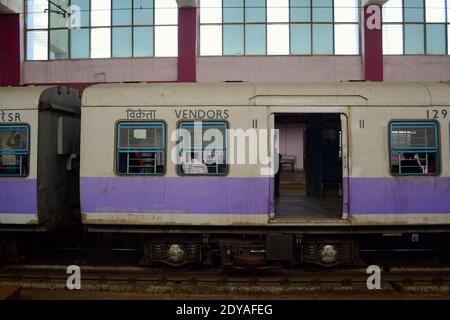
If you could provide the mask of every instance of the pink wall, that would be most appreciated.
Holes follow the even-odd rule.
[[[387,81],[450,81],[450,56],[384,56],[384,80]]]
[[[363,11],[363,24],[362,28],[363,32],[363,49],[362,47],[363,57],[364,79],[368,81],[383,81],[383,42],[382,29],[369,29],[367,21],[373,17],[374,13],[367,9],[369,8],[364,6]],[[381,15],[381,7],[379,12]]]
[[[20,14],[6,14],[4,15],[0,15],[0,86],[16,85],[20,84],[20,76],[21,68],[20,59],[21,55],[20,46]]]
[[[24,72],[23,83],[27,84],[40,83],[38,84],[51,83],[75,83],[114,82],[137,81],[177,81],[177,58],[125,58],[123,59],[103,59],[81,60],[41,61],[26,61],[23,66]]]
[[[351,80],[361,80],[363,76],[362,63],[362,58],[359,56],[263,56],[259,57],[253,56],[245,57],[199,57],[197,63],[197,82],[245,81],[265,82],[276,81],[328,81]]]
[[[303,170],[303,138],[305,127],[301,124],[280,124],[276,126],[278,130],[279,129],[280,153],[284,155],[295,155],[297,158],[297,162],[295,166],[296,170]]]

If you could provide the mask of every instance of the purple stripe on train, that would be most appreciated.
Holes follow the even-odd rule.
[[[81,180],[81,207],[83,212],[115,212],[148,213],[156,212],[161,213],[200,213],[247,214],[268,214],[269,210],[270,179],[264,178],[182,177],[163,178],[159,177],[108,177],[104,178],[84,177]]]
[[[446,214],[450,213],[450,178],[446,177],[391,177],[387,178],[350,178],[350,212],[358,214],[390,214],[410,213],[412,214],[423,213]]]
[[[81,191],[82,211],[94,213],[109,212],[150,213],[154,212],[163,213],[200,213],[245,214],[266,214],[270,212],[269,204],[273,191],[270,187],[271,179],[263,178],[179,177],[166,178],[132,177],[111,177],[107,178],[85,177],[81,179]],[[348,179],[349,188],[348,207],[350,213],[361,214],[445,213],[450,213],[450,178],[420,177],[393,177],[391,178],[352,178]],[[348,187],[344,186],[344,192]]]
[[[37,179],[9,178],[2,178],[0,181],[0,213],[23,214],[34,214],[38,212],[37,203]]]

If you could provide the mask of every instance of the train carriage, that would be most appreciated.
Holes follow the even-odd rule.
[[[0,231],[46,231],[62,227],[79,220],[78,201],[78,168],[71,165],[72,161],[79,158],[80,112],[80,93],[76,90],[63,87],[9,87],[0,89]]]
[[[428,230],[433,227],[445,230],[450,223],[449,135],[448,114],[450,92],[448,83],[322,83],[276,84],[226,83],[222,84],[117,84],[92,86],[85,91],[82,100],[81,179],[81,220],[93,231],[135,231],[152,233],[146,251],[149,259],[177,264],[186,262],[187,252],[200,252],[202,243],[216,243],[224,261],[253,261],[254,256],[270,260],[289,260],[294,258],[297,246],[303,260],[311,258],[333,263],[343,256],[352,257],[357,248],[351,235],[361,232],[384,233],[393,228],[407,232]],[[209,129],[225,133],[220,139],[220,147],[215,150],[225,161],[220,164],[204,155],[208,147],[203,143],[186,148],[180,147],[180,132],[200,130],[203,139]],[[297,147],[301,170],[290,173],[280,166],[277,148],[286,156]],[[315,234],[320,230],[335,240],[308,242],[308,234]],[[251,158],[257,152],[256,161],[235,161],[243,142],[245,157]],[[181,155],[188,155],[181,163],[173,163]],[[250,233],[257,236],[242,241],[242,236]],[[169,235],[178,232],[178,237]],[[192,259],[201,259],[199,254]]]

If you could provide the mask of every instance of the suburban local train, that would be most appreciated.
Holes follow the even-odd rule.
[[[450,235],[450,142],[449,135],[450,83],[394,83],[340,82],[324,83],[103,84],[88,87],[81,95],[77,90],[64,87],[0,88],[0,236],[32,230],[47,231],[72,225],[83,225],[86,232],[116,234],[139,235],[144,249],[143,264],[162,263],[174,266],[218,263],[226,267],[258,267],[281,263],[313,263],[328,266],[359,261],[360,244],[366,239],[391,239],[396,235],[414,243],[430,237],[436,240]]]

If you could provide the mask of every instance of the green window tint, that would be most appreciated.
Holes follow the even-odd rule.
[[[245,18],[246,22],[265,22],[266,20],[266,4],[265,0],[246,0],[245,3]]]
[[[291,54],[296,55],[311,55],[311,24],[292,24],[290,31],[291,32],[290,39],[290,48]]]
[[[424,4],[424,0],[405,0],[404,3],[404,21],[407,22],[424,22],[425,17]]]
[[[446,45],[445,41],[446,37],[445,30],[446,32],[445,24],[426,24],[426,42],[427,54],[446,54]]]
[[[68,29],[59,29],[57,30],[50,30],[49,54],[49,60],[69,59],[68,47],[69,46],[68,41]]]
[[[29,159],[29,127],[25,125],[0,125],[0,177],[24,177],[28,175]]]
[[[290,21],[293,22],[310,22],[311,20],[311,5],[310,0],[290,0]]]
[[[424,24],[405,24],[405,54],[424,54],[425,50],[424,45]]]
[[[245,29],[246,35],[245,33],[246,40],[245,38],[246,55],[266,55],[266,27],[265,23],[260,25],[246,25]]]
[[[134,25],[153,25],[154,21],[154,7],[153,0],[134,0],[134,7],[133,11],[134,19]]]
[[[316,22],[333,22],[333,0],[312,0],[313,14],[313,21]]]
[[[131,25],[132,23],[132,0],[112,0],[112,23],[114,26],[125,25]]]
[[[131,41],[132,43],[131,31],[131,27],[113,27],[112,30],[112,57],[131,57],[132,53],[131,46],[132,48]]]
[[[70,31],[71,36],[70,40],[71,44],[71,50],[70,57],[73,59],[85,59],[89,58],[89,29],[74,29]]]
[[[90,11],[90,0],[71,0],[72,11],[72,15],[74,12],[74,8],[77,7],[77,12],[74,13],[79,15],[80,26],[82,27],[86,27],[90,25],[89,21],[90,19],[89,15]]]
[[[69,6],[69,0],[53,0],[49,3],[50,21],[50,28],[67,28],[68,26],[68,19],[69,19],[68,15],[65,15],[60,13],[61,9],[55,6],[59,6],[63,10],[67,11]]]
[[[134,27],[134,44],[133,48],[134,52],[134,57],[148,57],[154,55],[153,40],[153,27]]]
[[[244,55],[244,25],[224,25],[223,30],[223,55]]]
[[[333,54],[333,24],[313,24],[313,54],[318,55],[329,55]]]
[[[226,23],[243,23],[244,21],[244,0],[223,0],[223,22]]]

